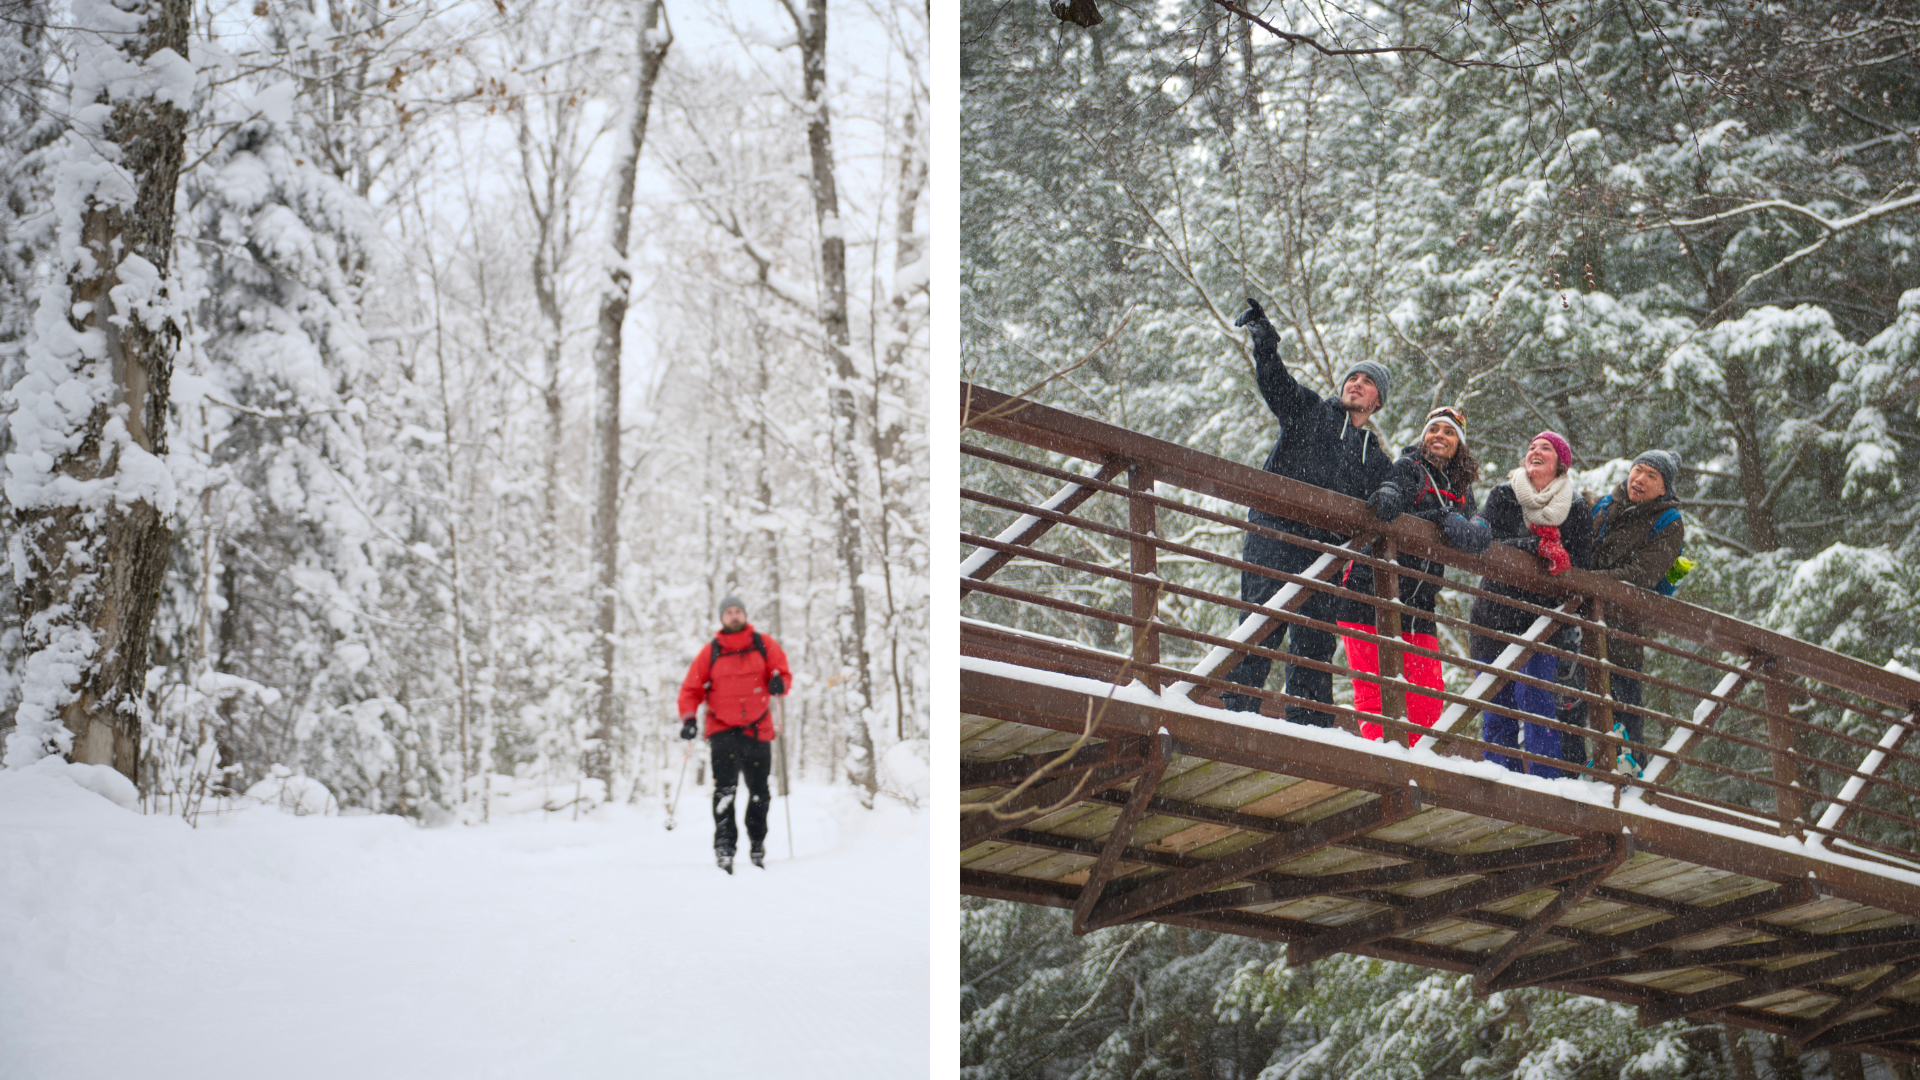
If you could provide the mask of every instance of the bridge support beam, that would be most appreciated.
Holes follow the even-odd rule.
[[[1416,789],[1392,790],[1378,799],[1338,812],[1210,862],[1206,866],[1153,879],[1125,893],[1105,899],[1095,907],[1087,923],[1092,930],[1137,919],[1165,905],[1191,897],[1231,881],[1409,817],[1420,808]]]

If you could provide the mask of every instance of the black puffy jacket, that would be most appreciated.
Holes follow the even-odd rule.
[[[1278,334],[1269,325],[1257,326],[1252,335],[1258,388],[1280,425],[1279,437],[1262,467],[1266,471],[1360,499],[1368,497],[1387,476],[1393,461],[1372,432],[1352,425],[1338,398],[1323,398],[1295,380],[1278,354]],[[1327,543],[1342,543],[1346,537],[1253,508],[1248,519],[1254,523]]]
[[[1416,443],[1403,449],[1391,469],[1387,482],[1394,484],[1401,494],[1403,511],[1436,524],[1455,511],[1473,518],[1477,504],[1470,486],[1462,484],[1459,490],[1450,485],[1444,471],[1429,464],[1422,446]],[[1441,586],[1402,575],[1397,584],[1401,603],[1433,612]],[[1341,621],[1375,625],[1375,609],[1362,602],[1343,598],[1338,609]],[[1351,566],[1343,587],[1371,594],[1374,588],[1372,567],[1358,564]],[[1444,578],[1445,565],[1405,553],[1398,556],[1396,562],[1411,570]],[[1436,633],[1436,624],[1431,620],[1415,618],[1408,630],[1418,633]]]

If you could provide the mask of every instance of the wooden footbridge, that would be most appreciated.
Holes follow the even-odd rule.
[[[1549,579],[1530,556],[1500,546],[1478,558],[1444,547],[1435,528],[1407,515],[1383,526],[1357,501],[1071,414],[963,384],[961,753],[963,893],[1071,909],[1077,932],[1146,920],[1281,941],[1296,964],[1346,951],[1469,974],[1480,992],[1537,985],[1637,1005],[1648,1024],[1686,1016],[1784,1034],[1799,1048],[1844,1047],[1920,1061],[1920,758],[1901,748],[1915,727],[1920,682],[1726,616],[1575,570]],[[1277,719],[1291,698],[1266,690],[1260,715],[1219,709],[1224,673],[1249,650],[1286,663],[1292,655],[1253,648],[1278,621],[1296,623],[1309,590],[1333,591],[1347,560],[1373,566],[1388,742],[1361,740],[1351,708],[1333,707],[1345,729],[1314,729]],[[1650,629],[1644,714],[1652,761],[1641,778],[1572,764],[1562,780],[1523,776],[1482,760],[1478,715],[1505,680],[1539,684],[1516,671],[1538,650],[1585,669],[1588,692],[1553,688],[1586,704],[1593,761],[1614,761],[1604,623],[1622,610]],[[1432,736],[1409,748],[1401,665],[1396,550],[1453,567],[1440,615],[1445,710]],[[1317,545],[1323,558],[1260,607],[1236,599],[1249,506],[1355,538],[1346,546]],[[1484,575],[1558,598],[1490,664],[1466,658],[1464,604]],[[1542,645],[1562,623],[1582,628],[1579,653]]]

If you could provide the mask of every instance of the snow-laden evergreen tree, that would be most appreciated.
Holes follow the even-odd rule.
[[[242,791],[275,763],[312,775],[345,798],[390,807],[403,798],[402,749],[413,725],[396,672],[402,664],[378,610],[402,520],[381,516],[370,498],[379,483],[365,428],[395,418],[379,416],[384,376],[361,319],[362,293],[379,267],[379,227],[370,206],[316,148],[315,117],[326,80],[310,77],[316,60],[302,42],[317,29],[313,15],[289,8],[248,34],[228,38],[208,73],[204,132],[183,191],[195,295],[192,362],[176,402],[181,439],[175,459],[191,496],[180,550],[179,617],[163,729],[190,751],[212,740],[218,765]]]
[[[969,899],[961,911],[961,1075],[969,1080],[1046,1076],[1088,1080],[1200,1076],[1279,1080],[1588,1080],[1733,1080],[1724,1032],[1683,1020],[1643,1029],[1634,1010],[1608,1002],[1543,990],[1510,991],[1476,999],[1467,976],[1343,954],[1297,969],[1286,965],[1284,945],[1151,923],[1111,928],[1075,938],[1067,913],[1028,905]]]
[[[37,279],[52,248],[53,219],[45,210],[51,194],[47,152],[66,128],[58,110],[50,108],[56,59],[48,30],[48,7],[44,0],[6,0],[0,7],[6,30],[0,34],[0,85],[8,89],[0,98],[0,394],[11,390],[23,372],[24,348],[31,325]],[[16,589],[10,574],[0,576],[0,746],[13,723],[18,700],[17,674],[23,642]],[[10,426],[0,426],[0,461],[11,448]],[[12,514],[6,510],[0,517],[0,536],[10,535]],[[5,506],[4,490],[0,490],[0,508]]]

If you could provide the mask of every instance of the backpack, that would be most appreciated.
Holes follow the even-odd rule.
[[[1698,565],[1696,561],[1685,557],[1685,545],[1654,590],[1662,595],[1671,597],[1676,594],[1685,577]],[[1669,508],[1659,515],[1647,533],[1649,539],[1657,535],[1667,527],[1681,520],[1681,512],[1676,508]],[[1598,501],[1591,510],[1592,516],[1603,516],[1613,497],[1610,492]],[[1594,542],[1597,546],[1607,527],[1604,522]]]
[[[751,636],[750,644],[743,649],[731,651],[725,651],[722,645],[716,638],[710,642],[711,646],[710,666],[724,655],[740,655],[756,651],[760,653],[764,662],[768,660],[768,655],[759,631],[754,631]]]

